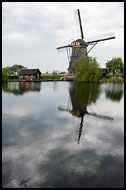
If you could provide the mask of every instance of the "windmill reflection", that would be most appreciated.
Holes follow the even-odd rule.
[[[79,131],[78,139],[78,143],[80,143],[80,139],[82,134],[82,131],[84,123],[84,117],[86,114],[89,115],[104,119],[110,120],[114,120],[112,119],[114,118],[106,116],[94,113],[95,112],[91,113],[87,111],[87,107],[93,103],[97,103],[96,102],[100,94],[100,85],[96,83],[72,83],[69,90],[70,97],[71,103],[72,108],[70,109],[68,105],[67,108],[64,108],[60,106],[57,108],[62,111],[69,111],[72,115],[81,119],[79,130],[78,133]]]

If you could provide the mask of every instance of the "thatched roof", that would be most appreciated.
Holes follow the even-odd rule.
[[[41,75],[41,73],[39,69],[23,69],[19,71],[18,74],[21,75],[33,75],[38,73],[38,71]]]

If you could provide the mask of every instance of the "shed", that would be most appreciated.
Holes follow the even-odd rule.
[[[101,68],[103,78],[104,77],[108,74],[108,72],[107,68]]]
[[[19,78],[19,80],[31,80],[29,81],[36,80],[40,80],[41,73],[39,69],[22,69],[18,72]]]

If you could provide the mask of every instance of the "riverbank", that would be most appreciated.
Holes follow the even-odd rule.
[[[112,74],[112,76],[110,75],[107,77],[103,77],[102,80],[101,78],[99,82],[101,83],[104,82],[124,82],[124,79],[122,75],[117,75],[113,76]]]
[[[41,82],[56,81],[74,81],[75,76],[71,75],[64,75],[66,76],[60,75],[49,75],[47,76],[41,76],[40,80],[28,80],[30,81],[24,80],[20,80],[16,78],[9,79],[6,81],[11,82]],[[124,80],[122,76],[123,75],[114,75],[116,76],[109,75],[108,77],[104,77],[100,79],[99,83],[103,83],[106,82],[104,83],[117,82],[124,82]]]

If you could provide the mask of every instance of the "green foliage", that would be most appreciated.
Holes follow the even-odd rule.
[[[8,79],[13,79],[18,80],[19,78],[19,76],[8,76]]]
[[[4,82],[8,80],[8,73],[6,69],[2,69],[2,81]]]
[[[24,66],[15,64],[15,65],[8,67],[5,68],[9,75],[10,74],[14,74],[20,70],[24,68],[27,68],[25,67]]]
[[[113,58],[112,59],[107,61],[106,66],[106,67],[108,70],[108,72],[113,72],[113,76],[115,73],[115,72],[122,73],[123,75],[124,69],[124,65],[122,59],[123,58],[118,57],[120,58],[115,58],[117,57]]]
[[[100,79],[100,82],[113,82],[111,83],[123,82],[124,80],[123,76],[121,75],[113,75],[115,76],[111,75],[113,76],[109,75],[107,76],[109,77],[104,77]]]
[[[82,55],[78,60],[74,60],[73,67],[76,75],[75,76],[75,81],[91,82],[98,82],[102,75],[101,70],[98,63],[97,64],[96,58],[94,58]]]

